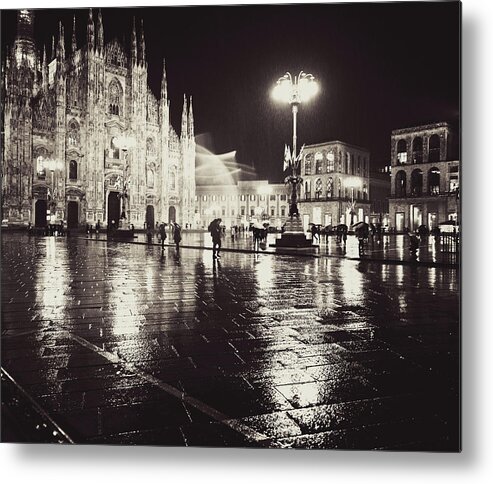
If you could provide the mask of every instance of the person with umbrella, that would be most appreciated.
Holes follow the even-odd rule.
[[[221,236],[222,230],[221,225],[222,219],[220,218],[215,219],[209,224],[208,229],[211,235],[213,246],[213,258],[215,259],[220,258],[221,240]]]
[[[264,227],[263,225],[256,221],[252,226],[253,237],[254,247],[254,251],[256,252],[259,250],[261,241],[263,239]]]
[[[358,239],[359,255],[363,255],[364,253],[365,245],[368,241],[369,237],[369,225],[364,222],[358,222],[352,226],[352,230],[353,229]]]
[[[179,245],[181,241],[181,227],[179,224],[175,222],[174,225],[173,237],[176,247],[176,251],[179,252]]]
[[[159,227],[159,231],[161,240],[161,247],[164,252],[164,244],[167,237],[166,230],[166,225],[163,221]]]

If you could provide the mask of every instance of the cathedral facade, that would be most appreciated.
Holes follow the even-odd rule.
[[[59,25],[58,40],[53,42],[49,58],[45,48],[39,54],[33,38],[34,12],[27,10],[19,10],[16,39],[7,54],[3,68],[2,105],[2,219],[11,224],[28,224],[43,226],[53,221],[65,220],[69,227],[100,223],[104,227],[113,221],[118,222],[124,208],[126,221],[139,228],[145,224],[174,221],[184,225],[193,223],[195,210],[195,146],[192,101],[184,96],[180,136],[171,125],[165,65],[163,60],[160,99],[156,98],[147,85],[148,68],[143,25],[137,31],[134,19],[129,52],[117,39],[105,43],[101,11],[96,17],[89,8],[85,45],[79,48],[75,34],[75,16],[71,40],[66,46],[63,24]]]

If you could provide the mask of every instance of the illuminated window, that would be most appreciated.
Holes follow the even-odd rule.
[[[250,201],[255,201],[255,196],[256,195],[252,194],[250,196]]]
[[[327,173],[331,173],[334,172],[335,168],[335,159],[334,154],[333,152],[329,152],[327,155],[327,162],[328,160],[327,167]]]
[[[407,162],[407,144],[405,140],[402,139],[398,141],[397,147],[397,163],[400,164],[406,164]]]

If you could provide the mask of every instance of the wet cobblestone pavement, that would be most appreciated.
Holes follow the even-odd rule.
[[[459,321],[458,270],[446,268],[393,265],[333,258],[304,258],[291,256],[227,252],[215,263],[210,251],[166,248],[163,255],[158,247],[116,242],[97,242],[80,238],[31,237],[21,234],[2,234],[2,366],[29,397],[76,443],[98,443],[301,448],[425,450],[451,451],[459,449]]]

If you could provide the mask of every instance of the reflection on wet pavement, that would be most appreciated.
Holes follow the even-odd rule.
[[[162,255],[159,247],[110,242],[96,242],[79,238],[31,237],[11,233],[2,235],[2,366],[75,442],[136,444],[384,449],[457,450],[459,446],[459,309],[457,270],[393,265],[328,258],[317,259],[242,253],[226,253],[216,262],[209,251],[167,248]]]

